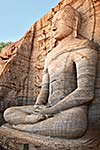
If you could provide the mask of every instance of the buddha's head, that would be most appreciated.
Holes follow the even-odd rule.
[[[56,40],[61,40],[66,37],[72,34],[74,38],[75,36],[75,38],[77,37],[80,26],[80,13],[75,10],[72,6],[68,5],[62,9],[58,12],[56,13],[52,21],[52,27],[53,35]]]

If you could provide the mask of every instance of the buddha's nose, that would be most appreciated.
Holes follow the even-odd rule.
[[[56,31],[57,29],[58,28],[53,28],[52,31]]]

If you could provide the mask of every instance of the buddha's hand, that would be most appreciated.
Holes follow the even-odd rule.
[[[45,105],[39,105],[35,104],[33,107],[34,112],[35,112],[39,113],[40,111],[45,109],[46,108],[48,107]]]
[[[39,113],[46,117],[46,118],[53,117],[55,113],[53,109],[52,108],[51,106],[50,108],[46,108],[40,111]]]
[[[45,105],[41,105],[35,104],[33,107],[36,109],[43,109],[48,107]]]
[[[36,114],[36,118],[35,123],[46,119],[46,116],[42,114],[38,114],[37,116]]]

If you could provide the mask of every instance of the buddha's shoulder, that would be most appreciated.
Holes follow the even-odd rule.
[[[72,52],[79,51],[82,53],[92,53],[94,50],[96,54],[98,51],[98,45],[95,43],[87,39],[76,39],[75,44],[75,46],[73,43],[73,46],[75,50]]]
[[[88,56],[92,58],[93,56],[93,58],[97,56],[98,54],[98,47],[97,49],[98,45],[97,44],[87,39],[77,39],[76,46],[77,44],[76,49],[76,50],[72,52],[72,55],[76,57],[74,58],[81,58],[81,56],[86,56],[87,57]]]
[[[72,45],[74,45],[76,47],[90,47],[92,43],[92,42],[87,39],[82,39],[76,38]]]
[[[94,42],[90,40],[86,39],[79,39],[77,38],[75,42],[77,47],[79,46],[80,47],[87,47],[92,49],[96,49],[98,45]]]

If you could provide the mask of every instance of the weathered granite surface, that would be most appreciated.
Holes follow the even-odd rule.
[[[22,39],[17,42],[12,44],[3,50],[1,54],[0,52],[0,112],[3,112],[5,108],[9,107],[9,106],[26,104],[34,102],[35,101],[31,98],[33,97],[32,92],[32,87],[28,87],[30,79],[32,75],[28,72],[30,72],[30,64],[33,64],[33,60],[31,63],[31,59],[30,59],[32,51],[33,46],[34,32],[34,24],[33,26],[25,35]],[[28,92],[27,92],[30,88],[31,90],[31,94],[30,97]],[[31,79],[31,83],[34,82]],[[29,101],[28,98],[28,96],[29,97]],[[28,103],[27,101],[28,100]]]
[[[56,13],[52,21],[52,34],[55,39],[57,44],[47,56],[45,61],[42,82],[42,86],[34,107],[30,106],[12,107],[7,109],[4,113],[4,117],[7,122],[12,125],[13,128],[23,131],[45,135],[49,136],[60,137],[64,137],[70,139],[78,138],[84,135],[88,127],[88,123],[91,119],[91,112],[88,108],[91,101],[95,101],[94,96],[96,76],[96,72],[98,61],[98,47],[92,42],[84,38],[79,35],[79,30],[81,26],[81,15],[74,9],[69,5],[63,8],[63,9]],[[95,116],[95,118],[98,122],[98,117]],[[90,119],[88,121],[88,111]],[[99,113],[99,110],[94,110]],[[94,115],[92,112],[92,118]]]
[[[100,2],[95,0],[93,1],[69,0],[71,1],[62,0],[56,8],[52,9],[48,14],[43,17],[31,27],[29,31],[24,35],[24,37],[4,50],[4,52],[0,53],[0,75],[0,110],[1,112],[6,108],[10,106],[17,105],[33,104],[36,99],[41,87],[41,81],[44,61],[47,54],[52,48],[54,44],[54,41],[51,34],[51,29],[52,21],[51,23],[52,18],[57,11],[65,6],[66,4],[70,4],[79,11],[82,15],[82,24],[80,32],[81,35],[85,37],[95,41],[99,43],[100,41],[100,37],[99,39],[100,34],[99,27],[100,17],[99,8],[100,8],[99,4]]]
[[[51,21],[53,16],[54,16],[55,12],[64,7],[65,5],[70,3],[73,7],[79,11],[82,16],[82,24],[81,29],[79,34],[84,37],[94,41],[99,44],[100,42],[100,23],[99,25],[100,17],[100,1],[96,0],[89,1],[75,0],[77,1],[71,0],[69,1],[63,0],[58,6],[45,16],[32,27],[28,33],[19,41],[12,45],[9,49],[10,55],[5,52],[3,53],[5,54],[0,54],[1,60],[0,66],[1,70],[1,76],[0,83],[1,87],[0,96],[0,106],[1,112],[6,108],[10,106],[17,105],[21,105],[30,104],[34,103],[40,90],[41,84],[42,73],[44,64],[44,61],[47,54],[51,50],[54,45],[54,38],[53,40],[50,30],[51,32],[51,25],[52,25]],[[92,126],[96,125],[96,127],[100,125],[100,112],[95,110],[100,110],[100,58],[99,58],[98,61],[96,77],[95,92],[95,100],[91,103],[90,107],[92,114],[89,115],[92,116],[91,124],[94,125]],[[91,143],[91,149],[95,150],[93,149],[99,150],[100,140],[95,144],[96,138],[97,136],[99,140],[100,139],[98,135],[91,139],[95,140],[89,143]],[[2,131],[2,127],[1,129],[1,136],[5,135],[6,129]],[[8,132],[13,134],[14,136],[14,131],[7,129]],[[66,146],[62,148],[68,149],[67,143],[68,141],[66,139]],[[69,144],[73,146],[69,149],[76,149],[73,145],[72,143]],[[86,144],[84,149],[89,149]],[[80,150],[83,148],[83,145],[80,145]],[[24,139],[24,133],[19,132],[21,133]],[[33,144],[34,146],[34,138],[32,138]],[[90,133],[88,138],[92,137]],[[37,140],[42,140],[37,137]],[[58,149],[60,149],[59,144],[58,145]],[[47,148],[45,145],[43,149]],[[15,51],[15,53],[12,53],[12,51]],[[99,57],[100,57],[100,53],[99,51]],[[60,140],[60,144],[62,143]],[[83,138],[87,139],[86,137]],[[29,142],[28,140],[26,143]],[[89,141],[91,141],[90,138]],[[54,143],[54,138],[53,141]]]
[[[93,130],[96,132],[92,133],[90,133],[92,132],[88,130],[88,131],[85,136],[78,139],[70,140],[62,138],[51,138],[53,137],[39,135],[33,134],[22,132],[15,130],[14,130],[11,128],[6,126],[1,128],[0,129],[0,146],[2,143],[2,147],[8,148],[10,150],[99,150],[100,148],[100,132]]]
[[[94,41],[98,42],[99,44],[100,40],[100,30],[99,32],[100,24],[99,26],[100,18],[100,14],[99,12],[100,8],[99,4],[100,2],[98,0],[90,1],[85,0],[85,1],[78,0],[74,1],[75,0],[68,0],[70,1],[62,0],[56,8],[52,9],[48,14],[43,17],[31,27],[29,31],[24,35],[24,37],[4,50],[4,52],[0,53],[0,106],[0,110],[1,112],[6,108],[10,106],[17,105],[21,105],[30,104],[34,103],[40,90],[41,86],[41,81],[44,63],[45,58],[47,54],[52,48],[54,44],[54,40],[52,37],[51,32],[52,18],[57,11],[62,8],[67,4],[70,4],[80,12],[82,16],[82,23],[80,31],[80,34],[85,37],[91,40],[94,39]]]

